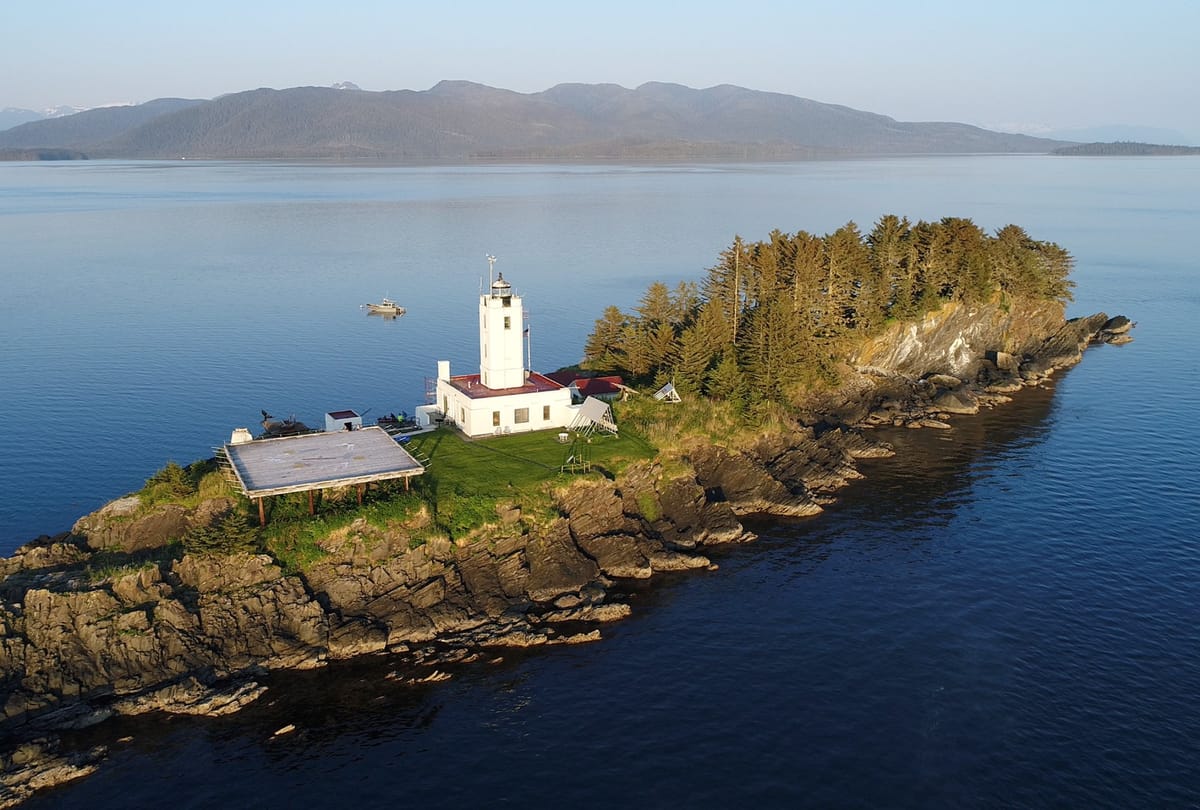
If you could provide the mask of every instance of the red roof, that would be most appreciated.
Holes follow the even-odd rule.
[[[621,376],[608,376],[604,377],[586,378],[575,379],[574,384],[582,396],[601,396],[617,394],[621,390],[622,380]]]
[[[571,370],[563,370],[549,373],[544,376],[564,386],[568,386],[577,379],[579,379],[578,372]]]
[[[529,372],[525,385],[518,387],[499,389],[491,389],[483,386],[480,381],[480,374],[464,375],[451,377],[448,382],[470,398],[475,399],[550,391],[566,387],[546,376],[536,372]]]

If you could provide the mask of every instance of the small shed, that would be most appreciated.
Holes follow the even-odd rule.
[[[360,430],[363,425],[362,416],[353,410],[337,410],[325,414],[325,432],[336,432],[345,430],[349,431]]]

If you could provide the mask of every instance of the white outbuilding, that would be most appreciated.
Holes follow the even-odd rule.
[[[353,410],[345,409],[325,413],[325,432],[353,431],[362,429],[363,425],[362,416]]]

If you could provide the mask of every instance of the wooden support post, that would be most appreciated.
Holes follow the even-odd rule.
[[[314,494],[313,490],[308,490],[308,507],[309,515],[312,516],[315,514],[314,507]]]
[[[357,495],[358,505],[361,506],[362,505],[366,484],[359,484],[356,489]]]
[[[405,488],[406,492],[409,491],[409,484],[411,476],[405,476],[404,478]]]
[[[260,526],[265,526],[266,521],[265,517],[264,498],[261,497],[257,499],[259,516]]]

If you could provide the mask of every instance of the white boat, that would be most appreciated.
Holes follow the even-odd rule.
[[[369,303],[362,306],[367,310],[368,314],[376,314],[393,317],[403,316],[407,310],[389,298],[385,297],[378,303]]]

